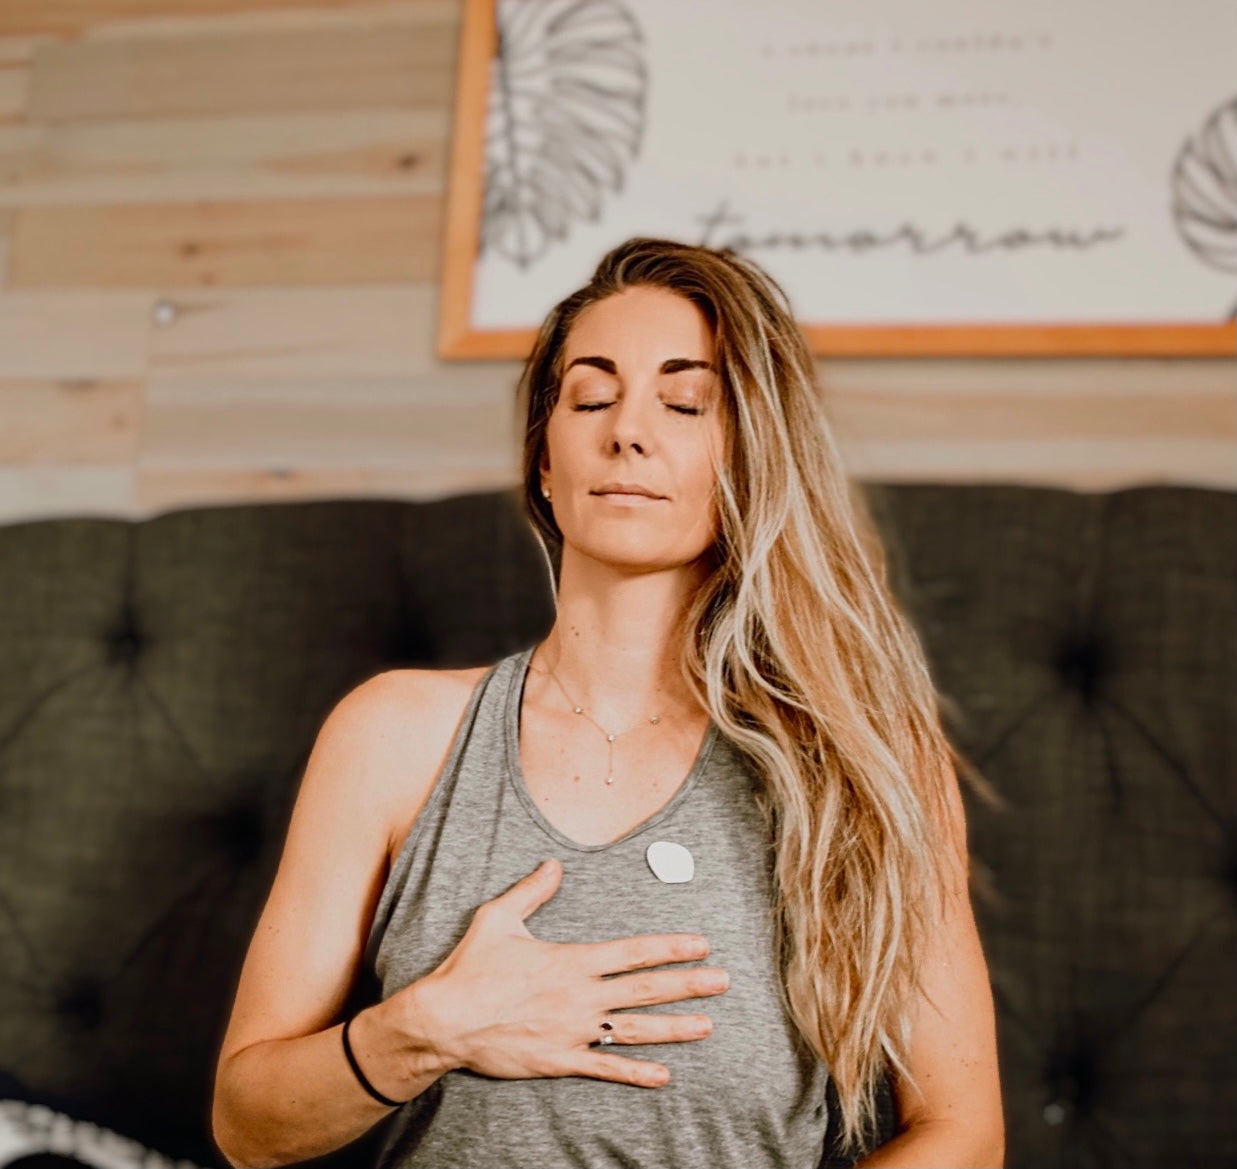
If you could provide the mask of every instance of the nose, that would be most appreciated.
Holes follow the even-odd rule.
[[[623,394],[608,413],[612,423],[609,441],[612,452],[617,454],[628,448],[644,455],[650,448],[651,424],[637,394]]]

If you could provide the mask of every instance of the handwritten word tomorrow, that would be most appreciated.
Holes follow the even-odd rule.
[[[858,229],[837,233],[821,231],[775,231],[757,235],[741,230],[746,222],[723,202],[712,212],[698,217],[703,226],[700,245],[742,252],[769,249],[805,250],[813,248],[851,252],[859,254],[903,244],[915,255],[927,255],[957,246],[966,253],[975,255],[1000,251],[1010,252],[1029,247],[1047,247],[1062,250],[1080,250],[1116,241],[1126,234],[1122,227],[1101,227],[1086,229],[1053,227],[1036,230],[1018,227],[986,233],[966,223],[958,222],[946,231],[934,233],[908,222],[886,232]]]

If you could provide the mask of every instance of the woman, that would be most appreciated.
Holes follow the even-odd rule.
[[[826,1078],[837,1088],[842,1135],[856,1141],[869,1131],[878,1080],[891,1075],[901,1123],[897,1136],[862,1160],[864,1165],[998,1166],[1004,1152],[991,995],[967,894],[965,831],[954,766],[919,643],[890,596],[875,530],[846,478],[821,407],[810,356],[779,288],[753,264],[727,252],[635,239],[605,256],[589,284],[550,313],[525,369],[524,499],[539,535],[562,545],[556,621],[545,641],[482,670],[385,672],[356,688],[327,717],[306,769],[279,870],[245,963],[219,1062],[214,1105],[215,1138],[234,1164],[279,1165],[337,1148],[389,1116],[384,1165],[815,1165],[827,1135]],[[382,982],[382,1001],[340,1021],[357,974],[372,965]]]

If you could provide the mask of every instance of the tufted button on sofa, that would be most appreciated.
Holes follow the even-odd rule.
[[[485,493],[429,502],[358,500],[185,509],[146,520],[61,519],[0,526],[0,1083],[202,1165],[223,1163],[208,1134],[211,1074],[243,954],[273,873],[299,778],[318,728],[334,702],[366,677],[398,665],[459,666],[492,661],[540,638],[553,620],[547,570],[510,494]],[[1010,1166],[1237,1165],[1237,556],[1237,495],[1205,488],[1155,486],[1105,494],[1003,485],[867,484],[890,556],[891,581],[924,642],[950,735],[993,788],[994,800],[967,790],[977,909],[997,1002]],[[363,1164],[365,1141],[331,1160]]]

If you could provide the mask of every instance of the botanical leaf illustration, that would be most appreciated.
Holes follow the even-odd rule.
[[[1237,98],[1222,105],[1209,116],[1196,136],[1185,143],[1178,155],[1173,170],[1173,214],[1180,234],[1189,247],[1208,265],[1229,272],[1237,272]]]
[[[641,32],[629,9],[617,0],[500,0],[498,11],[499,48],[492,68],[486,142],[486,179],[481,245],[527,268],[554,243],[565,239],[573,223],[598,220],[606,193],[621,190],[628,165],[637,155],[643,135],[647,82]]]

